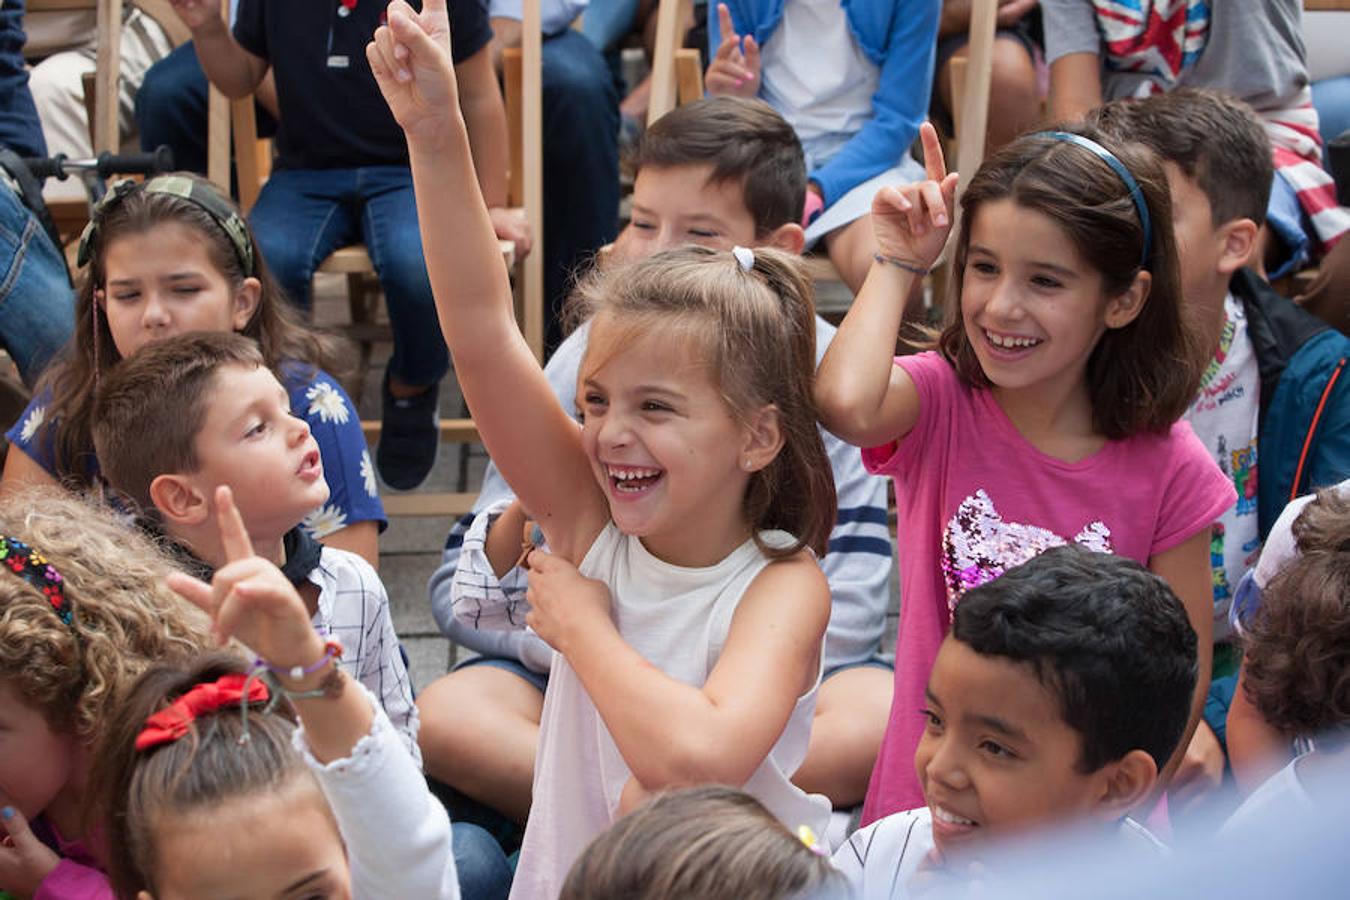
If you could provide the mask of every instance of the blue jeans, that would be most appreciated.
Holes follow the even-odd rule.
[[[424,262],[411,174],[408,166],[371,166],[339,169],[283,169],[272,172],[249,216],[262,254],[291,299],[304,310],[311,306],[312,278],[317,266],[336,249],[358,242],[365,244],[386,296],[394,346],[387,370],[407,386],[422,386],[436,383],[448,372],[449,360]]]
[[[513,871],[497,841],[481,827],[466,822],[454,821],[452,825],[452,845],[461,893],[463,900],[503,900],[508,896],[513,876]]]
[[[25,383],[31,387],[46,364],[71,337],[74,325],[74,298],[63,257],[35,217],[8,185],[0,184],[0,256],[8,260],[0,282],[0,340],[13,358]]]
[[[568,29],[544,40],[542,45],[545,291],[548,307],[546,342],[551,351],[561,340],[561,309],[570,290],[572,273],[587,264],[595,252],[616,238],[620,186],[618,164],[619,97],[610,71],[602,55],[581,33]],[[594,7],[587,7],[586,20]]]
[[[620,41],[633,29],[639,5],[638,0],[590,0],[585,9],[582,24],[582,33],[588,39],[601,51],[606,53],[617,48]]]
[[[23,29],[24,3],[20,2],[5,2],[0,8],[0,142],[22,157],[40,157],[46,155],[46,145],[33,99],[29,87],[29,75],[21,52],[26,39]]]
[[[142,149],[148,151],[165,144],[172,148],[176,169],[206,173],[208,157],[207,132],[208,83],[190,40],[150,67],[136,96],[135,111]],[[270,136],[275,133],[276,124],[270,113],[255,104],[260,136]]]

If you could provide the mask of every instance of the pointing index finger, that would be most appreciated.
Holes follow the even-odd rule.
[[[920,133],[924,156],[927,180],[942,182],[947,173],[941,142],[933,125],[926,121],[921,125]]]
[[[719,3],[718,8],[718,14],[720,30],[720,37],[722,44],[734,43],[737,39],[737,36],[728,6],[724,3]]]
[[[221,537],[222,547],[228,563],[250,558],[254,555],[254,549],[241,516],[233,500],[232,491],[228,485],[220,485],[216,491],[217,520]]]

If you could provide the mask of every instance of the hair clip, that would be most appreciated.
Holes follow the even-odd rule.
[[[265,703],[271,701],[271,694],[263,681],[259,680],[256,669],[248,675],[233,673],[222,676],[214,681],[195,685],[164,709],[149,716],[135,741],[135,749],[140,753],[168,743],[175,742],[187,734],[191,724],[200,716],[239,704],[243,709],[244,731],[239,743],[247,743],[247,707],[254,703]]]
[[[814,831],[810,826],[803,824],[798,827],[797,832],[797,836],[804,846],[813,853],[820,856],[829,856],[828,851],[822,843],[818,839]]]
[[[39,552],[18,538],[0,534],[0,560],[7,569],[39,590],[49,602],[58,618],[74,631],[73,610],[71,602],[64,592],[64,579],[58,570]]]
[[[732,248],[732,254],[738,262],[742,270],[748,273],[753,269],[755,262],[754,252],[751,248],[738,245]]]

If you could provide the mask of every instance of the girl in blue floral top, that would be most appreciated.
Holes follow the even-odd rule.
[[[92,400],[100,374],[149,343],[189,331],[233,330],[253,338],[289,393],[293,413],[306,419],[319,445],[331,499],[307,518],[303,527],[323,543],[357,552],[374,565],[378,559],[378,533],[386,523],[372,464],[353,403],[329,372],[336,360],[331,340],[299,324],[255,246],[252,234],[232,204],[205,181],[189,174],[162,175],[142,184],[127,182],[116,185],[94,214],[80,245],[80,264],[89,263],[77,300],[75,333],[69,345],[45,375],[34,398],[7,436],[11,444],[0,485],[5,491],[20,483],[60,483],[77,490],[91,487],[100,479],[91,436]]]

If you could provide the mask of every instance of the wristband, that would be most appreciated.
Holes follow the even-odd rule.
[[[289,667],[278,667],[259,657],[256,661],[255,665],[276,674],[283,674],[295,681],[299,681],[305,676],[318,671],[331,661],[341,658],[343,651],[341,643],[335,639],[330,639],[325,644],[325,652],[319,660],[308,667],[297,665]]]
[[[891,265],[911,273],[919,277],[923,277],[929,274],[931,270],[913,262],[896,257],[887,256],[877,252],[874,256],[875,261],[882,264]]]

